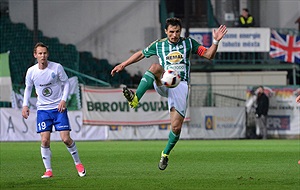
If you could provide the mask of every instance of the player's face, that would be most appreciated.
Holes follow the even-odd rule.
[[[180,25],[179,27],[178,25],[176,26],[169,25],[167,29],[165,31],[166,34],[169,41],[169,42],[173,43],[177,43],[180,37],[181,31]]]
[[[36,53],[35,51],[34,56],[37,60],[39,64],[43,64],[47,63],[48,55],[48,53],[47,48],[43,47],[37,47],[36,49]]]

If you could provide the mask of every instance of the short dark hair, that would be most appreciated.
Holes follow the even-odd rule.
[[[171,25],[172,26],[179,26],[181,29],[182,27],[181,19],[173,17],[174,18],[169,18],[166,20],[165,27],[166,30],[169,28],[167,27]]]
[[[248,13],[249,13],[249,10],[247,8],[243,8],[244,11]]]
[[[36,43],[36,45],[34,47],[34,53],[36,53],[37,46],[38,47],[43,47],[47,49],[48,52],[48,46],[47,46],[43,43],[41,42],[40,42]]]
[[[262,88],[264,91],[264,87],[261,85],[259,86],[258,87],[258,88]]]

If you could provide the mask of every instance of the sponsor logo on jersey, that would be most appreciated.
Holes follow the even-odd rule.
[[[53,78],[57,77],[56,76],[56,75],[53,71],[51,74],[52,79]]]
[[[165,60],[173,64],[174,63],[178,63],[182,61],[183,59],[183,55],[178,51],[175,51],[171,52],[167,55],[165,59],[167,59]]]
[[[46,97],[48,97],[52,95],[52,89],[50,88],[44,88],[42,92],[42,94]]]
[[[177,71],[178,72],[185,72],[186,68],[186,65],[184,64],[170,64],[165,66],[166,70],[169,69],[173,69]]]
[[[40,84],[41,87],[46,86],[52,85],[51,81],[50,83],[44,84]]]
[[[179,50],[184,48],[183,44],[182,46],[181,44],[179,47],[178,45]],[[172,50],[176,50],[177,48],[178,47],[173,47]]]

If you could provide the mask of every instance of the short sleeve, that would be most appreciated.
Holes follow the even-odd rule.
[[[149,46],[145,48],[142,52],[146,58],[148,58],[152,56],[157,54],[157,50],[156,45],[158,40],[157,40],[153,42],[149,45]]]
[[[203,46],[198,42],[192,38],[189,39],[191,39],[192,47],[192,53],[194,54],[198,54],[198,51],[199,47]]]

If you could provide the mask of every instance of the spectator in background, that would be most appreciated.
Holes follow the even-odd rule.
[[[243,28],[250,27],[254,27],[255,24],[253,16],[250,13],[249,15],[249,10],[247,8],[243,8],[237,24],[238,27],[245,27]],[[251,63],[253,59],[260,59],[261,56],[260,53],[256,52],[240,52],[242,53],[238,53],[238,54],[242,60],[250,60]]]
[[[238,27],[254,27],[254,19],[252,15],[250,13],[249,15],[249,10],[247,8],[243,8],[242,11],[242,12],[239,18]]]
[[[300,95],[296,98],[296,102],[299,103],[300,103]]]
[[[258,138],[262,137],[262,139],[267,139],[267,118],[269,106],[269,100],[268,96],[264,93],[264,88],[263,86],[259,86],[256,91],[257,96],[256,105],[257,103],[256,112],[256,116],[255,120],[256,128],[256,134]]]
[[[256,132],[255,121],[255,117],[256,101],[257,97],[255,93],[256,88],[255,90],[254,88],[250,90],[249,97],[247,98],[245,106],[246,110],[246,138],[255,139],[256,139]]]

